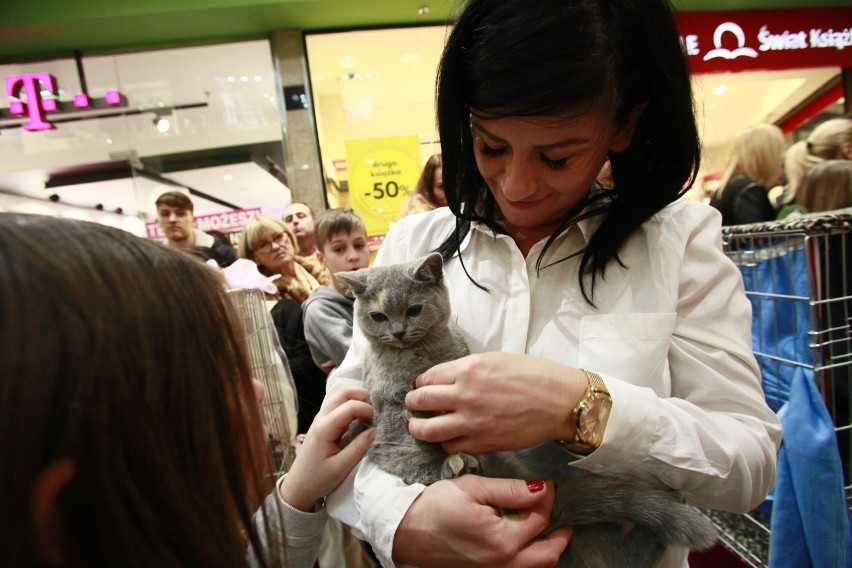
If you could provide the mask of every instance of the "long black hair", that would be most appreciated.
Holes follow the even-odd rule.
[[[441,58],[437,87],[437,117],[442,149],[444,183],[447,202],[457,219],[455,230],[438,249],[447,260],[458,251],[473,222],[482,222],[496,232],[504,232],[497,222],[497,205],[476,166],[470,122],[472,108],[484,118],[551,115],[572,118],[604,102],[617,129],[626,125],[634,111],[642,110],[629,149],[609,156],[616,188],[602,192],[591,192],[568,215],[548,241],[538,260],[539,268],[546,250],[558,236],[582,218],[607,213],[582,253],[578,278],[584,295],[591,304],[596,278],[602,276],[632,232],[650,217],[681,196],[690,187],[700,164],[700,150],[687,65],[669,0],[470,0],[456,21]],[[585,290],[583,274],[591,273],[591,291]]]

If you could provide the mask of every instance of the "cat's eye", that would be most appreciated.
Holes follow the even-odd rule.
[[[387,316],[384,314],[380,312],[371,312],[370,315],[371,319],[376,322],[382,322],[387,320]]]
[[[419,315],[422,311],[422,305],[416,305],[409,307],[406,313],[407,317],[415,317]]]

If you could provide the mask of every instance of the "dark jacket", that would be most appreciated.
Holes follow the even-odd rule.
[[[742,174],[737,174],[730,179],[724,188],[715,192],[710,200],[710,204],[721,212],[723,225],[737,225],[774,220],[777,212],[769,200],[767,189],[761,184]]]
[[[305,434],[319,410],[325,395],[327,374],[314,363],[304,332],[302,310],[299,303],[291,299],[282,299],[277,302],[270,312],[282,346],[286,354],[296,387],[298,402],[298,431]]]

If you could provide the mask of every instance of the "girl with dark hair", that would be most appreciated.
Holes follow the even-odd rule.
[[[403,206],[399,216],[401,218],[416,213],[428,211],[447,205],[443,189],[443,183],[442,162],[440,154],[433,154],[426,163],[414,191],[406,201]]]
[[[397,264],[440,250],[455,320],[475,354],[434,367],[416,379],[405,401],[410,411],[435,411],[433,418],[410,418],[409,431],[416,439],[441,443],[448,452],[522,451],[528,459],[549,460],[569,471],[641,478],[678,490],[692,505],[742,512],[760,505],[774,482],[776,452],[782,436],[778,419],[765,403],[750,338],[750,308],[738,270],[721,251],[719,213],[705,205],[679,199],[690,186],[699,167],[699,148],[689,74],[668,0],[469,0],[451,31],[439,66],[437,110],[447,208],[400,220],[388,233],[374,265]],[[330,500],[331,514],[356,528],[388,566],[398,562],[427,566],[554,566],[570,537],[570,528],[543,535],[552,508],[553,486],[534,480],[499,480],[472,475],[410,487],[366,459]],[[364,339],[357,328],[347,358],[330,377],[329,392],[363,379]],[[670,548],[662,564],[667,567],[687,566],[686,550]],[[594,180],[609,158],[615,187],[603,190]]]
[[[350,387],[327,400],[287,476],[276,484],[258,406],[263,387],[251,378],[245,334],[218,273],[187,255],[111,227],[63,219],[2,213],[0,221],[0,419],[0,565],[12,567],[161,566],[313,566],[327,513],[318,506],[324,496],[341,481],[366,450],[370,434],[341,450],[337,443],[353,418],[373,418],[364,388]]]

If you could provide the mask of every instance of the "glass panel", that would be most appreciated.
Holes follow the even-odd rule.
[[[176,189],[190,192],[197,216],[216,215],[235,209],[259,210],[278,216],[291,197],[285,182],[281,125],[275,73],[268,41],[252,41],[82,58],[79,63],[73,59],[0,66],[0,74],[6,77],[39,77],[41,100],[56,99],[56,111],[42,111],[39,124],[30,117],[3,110],[0,116],[0,202],[2,208],[81,217],[130,228],[134,233],[145,235],[145,223],[155,220],[154,201],[163,192]],[[25,78],[18,82],[11,104],[28,101]],[[94,104],[82,109],[74,107],[75,97],[85,93]],[[120,103],[111,105],[105,101],[111,90],[121,95]],[[30,123],[44,128],[29,130],[23,127]]]

